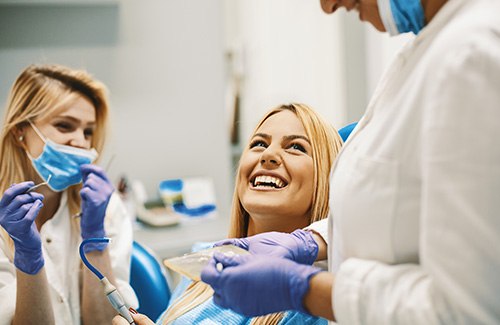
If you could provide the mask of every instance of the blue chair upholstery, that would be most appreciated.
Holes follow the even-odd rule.
[[[357,124],[357,122],[355,122],[345,126],[338,130],[338,132],[344,142],[345,142]]]
[[[156,320],[167,307],[170,299],[171,293],[167,279],[167,274],[162,266],[152,251],[134,241],[133,245],[131,262],[130,283],[136,294],[139,302],[138,312],[145,314],[154,321]]]

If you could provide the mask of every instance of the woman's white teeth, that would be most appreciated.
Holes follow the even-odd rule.
[[[269,176],[257,176],[254,180],[253,185],[257,187],[260,186],[264,186],[271,187],[280,188],[284,187],[285,183],[280,179],[275,177]]]

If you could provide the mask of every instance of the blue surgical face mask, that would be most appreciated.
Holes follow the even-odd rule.
[[[425,25],[425,18],[421,0],[377,0],[378,7],[381,19],[388,33],[392,36],[402,33],[412,32],[417,35]]]
[[[45,143],[43,150],[39,157],[34,158],[27,152],[36,171],[45,182],[51,174],[50,182],[47,185],[54,191],[59,192],[64,190],[70,186],[82,182],[82,176],[80,170],[80,166],[84,164],[90,164],[96,159],[98,155],[95,149],[88,150],[65,145],[58,144],[44,137],[35,125],[29,122],[32,127],[37,134]]]

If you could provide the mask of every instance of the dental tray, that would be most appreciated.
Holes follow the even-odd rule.
[[[163,261],[164,265],[170,269],[196,281],[200,281],[201,271],[208,263],[214,252],[220,252],[228,256],[237,255],[245,255],[250,254],[248,251],[233,245],[225,245],[197,251],[199,252],[190,253],[177,257],[167,259]]]

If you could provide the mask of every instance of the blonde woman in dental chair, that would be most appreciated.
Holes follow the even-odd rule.
[[[83,268],[78,253],[78,247],[82,239],[105,236],[114,239],[110,245],[100,243],[86,247],[87,258],[117,287],[128,305],[137,306],[137,300],[129,282],[130,257],[132,246],[132,229],[130,219],[103,170],[93,163],[103,148],[108,112],[108,103],[104,85],[91,77],[87,72],[56,65],[33,65],[26,68],[15,81],[8,100],[3,128],[0,138],[0,243],[0,324],[109,324],[115,313],[105,296],[98,280],[87,268]]]
[[[229,237],[244,237],[270,231],[288,233],[292,233],[299,244],[311,235],[321,241],[321,236],[315,232],[301,230],[313,222],[326,218],[328,213],[329,175],[331,166],[343,142],[337,132],[312,109],[302,104],[291,104],[277,107],[271,110],[261,119],[241,157],[236,177]],[[251,318],[240,315],[230,310],[218,307],[213,300],[213,290],[203,282],[193,282],[182,295],[173,301],[165,313],[156,323],[161,324],[198,324],[204,321],[212,323],[229,324],[327,324],[326,320],[291,311]],[[145,316],[131,311],[136,324],[154,324]],[[126,320],[117,315],[112,324],[127,324]],[[326,252],[318,252],[322,257],[326,259]],[[304,262],[313,263],[312,259]]]

